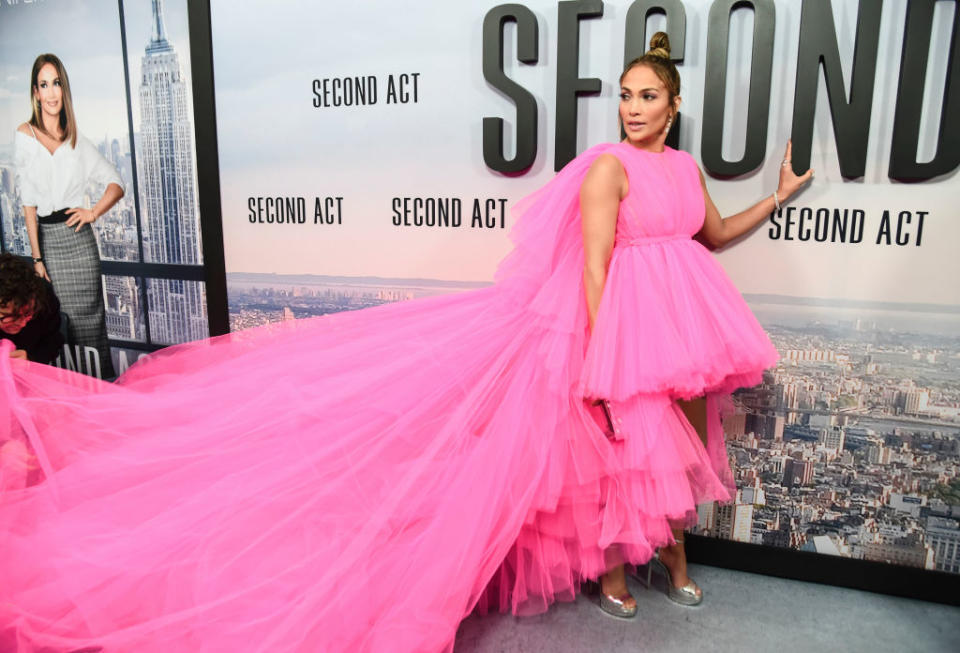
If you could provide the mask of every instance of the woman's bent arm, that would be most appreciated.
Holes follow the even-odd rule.
[[[782,204],[813,176],[813,169],[808,170],[802,175],[795,175],[791,165],[792,144],[788,141],[783,164],[781,166],[779,184],[776,192],[777,200],[771,194],[746,210],[726,218],[722,218],[718,210],[710,198],[702,171],[700,175],[706,209],[705,220],[700,232],[709,245],[715,248],[721,247],[752,230],[769,216],[777,207],[777,202]]]
[[[67,210],[69,217],[65,224],[71,227],[75,226],[77,231],[84,225],[93,222],[105,213],[124,196],[124,192],[121,186],[115,183],[110,183],[107,186],[102,197],[95,205],[92,209],[78,208],[72,208]]]
[[[613,154],[602,154],[592,164],[580,189],[580,197],[584,250],[584,286],[591,331],[596,319],[614,243],[620,202],[627,192],[627,179],[621,162]]]

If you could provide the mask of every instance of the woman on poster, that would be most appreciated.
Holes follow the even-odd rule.
[[[92,223],[109,210],[123,195],[122,181],[117,171],[77,129],[69,83],[65,68],[59,58],[52,54],[42,54],[35,59],[31,73],[32,114],[29,120],[18,127],[15,137],[15,163],[17,184],[23,208],[34,265],[38,275],[50,281],[68,319],[68,345],[79,346],[79,366],[88,374],[107,380],[115,376],[107,336],[99,253]],[[106,189],[92,208],[82,208],[85,192],[91,182]],[[87,347],[96,349],[98,369],[87,364]]]
[[[679,100],[679,81],[665,51],[656,49],[627,68],[619,110],[628,136],[625,142],[592,147],[515,208],[514,249],[498,268],[494,287],[274,325],[163,350],[135,365],[113,385],[0,356],[0,417],[34,449],[44,482],[0,497],[0,639],[4,651],[101,647],[106,651],[437,651],[451,648],[459,621],[473,609],[532,614],[577,595],[584,581],[601,577],[608,611],[635,612],[622,587],[624,563],[643,564],[659,549],[675,585],[686,580],[677,527],[690,521],[698,501],[730,498],[732,482],[719,423],[719,399],[738,386],[756,384],[777,354],[722,270],[694,235],[721,243],[749,231],[807,180],[782,165],[777,194],[724,221],[715,211],[693,159],[663,145]],[[677,402],[706,396],[706,448]],[[610,425],[593,418],[597,400],[608,402]]]

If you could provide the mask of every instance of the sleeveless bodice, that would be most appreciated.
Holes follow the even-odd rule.
[[[609,150],[621,161],[628,179],[629,189],[621,204],[617,224],[616,246],[637,245],[680,239],[688,239],[699,231],[704,221],[705,209],[702,189],[696,164],[689,154],[668,147],[661,153],[652,153],[621,142]]]
[[[621,161],[630,185],[618,212],[615,243],[600,304],[585,359],[580,388],[584,396],[624,401],[640,393],[662,393],[685,398],[757,384],[760,372],[777,361],[777,353],[740,295],[709,251],[692,237],[702,228],[705,216],[704,194],[697,165],[689,154],[666,147],[662,153],[650,153],[622,142],[605,149]]]

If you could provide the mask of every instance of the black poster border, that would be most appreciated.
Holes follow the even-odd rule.
[[[845,558],[756,544],[750,544],[688,534],[685,541],[690,562],[754,573],[960,606],[960,575],[912,568],[894,564]],[[188,2],[189,33],[196,141],[198,187],[210,334],[214,336],[229,333],[229,321],[225,267],[216,119],[210,2],[206,0]]]
[[[685,543],[688,558],[691,562],[735,570],[801,581],[828,585],[952,605],[960,605],[960,574],[920,569],[889,563],[856,559],[764,545],[739,542],[711,537],[686,534]]]
[[[187,3],[196,150],[198,195],[207,302],[209,332],[212,337],[229,333],[229,320],[222,219],[214,80],[211,21],[209,0],[192,0]]]

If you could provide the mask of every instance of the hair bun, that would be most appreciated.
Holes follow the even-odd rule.
[[[666,59],[670,59],[670,43],[668,35],[664,32],[660,31],[654,34],[650,41],[650,50],[645,54],[660,57]]]

